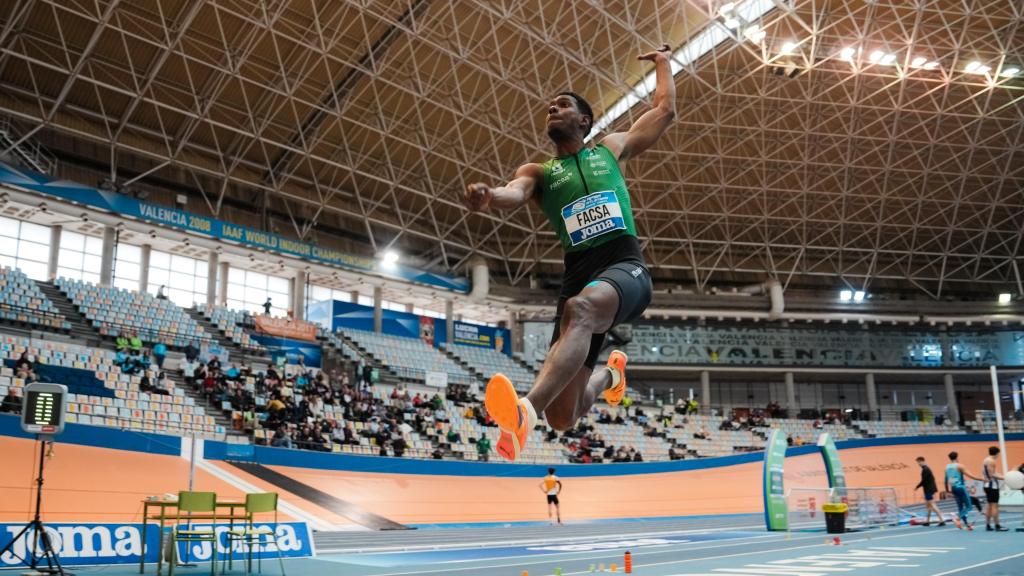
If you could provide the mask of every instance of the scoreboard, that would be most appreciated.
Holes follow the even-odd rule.
[[[44,435],[55,435],[63,432],[65,422],[67,395],[68,397],[67,387],[59,384],[45,383],[34,383],[24,387],[21,428],[26,432]]]

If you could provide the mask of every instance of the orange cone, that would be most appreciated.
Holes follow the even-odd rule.
[[[615,563],[611,563],[610,567],[610,571],[613,572],[617,572],[617,564]]]
[[[624,572],[628,574],[632,573],[632,559],[630,551],[626,551],[624,557]]]

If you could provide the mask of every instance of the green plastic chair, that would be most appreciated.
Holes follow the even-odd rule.
[[[273,544],[276,549],[282,576],[285,575],[282,553],[279,547],[275,530],[278,523],[278,493],[248,493],[246,497],[245,509],[247,518],[245,527],[229,530],[227,534],[229,548],[228,559],[229,569],[233,564],[234,542],[243,542],[248,548],[246,562],[246,574],[251,574],[253,547],[257,545]],[[255,514],[273,513],[273,527],[255,527]],[[258,557],[258,570],[262,574],[262,552]]]
[[[211,563],[211,576],[216,576],[217,538],[215,529],[216,521],[216,494],[212,492],[195,492],[181,491],[178,495],[178,502],[174,526],[172,527],[170,545],[172,550],[169,568],[169,576],[173,576],[177,560],[177,542],[210,542],[212,550]],[[202,513],[201,518],[205,521],[210,521],[212,528],[193,528],[191,522],[193,513]],[[189,523],[185,529],[181,528],[182,522]]]

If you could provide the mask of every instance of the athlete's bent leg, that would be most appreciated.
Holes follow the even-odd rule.
[[[592,335],[605,332],[612,326],[619,307],[619,292],[609,283],[598,281],[590,284],[579,294],[566,302],[559,339],[550,350],[541,370],[527,398],[537,414],[543,413],[570,383],[584,364],[588,353]]]

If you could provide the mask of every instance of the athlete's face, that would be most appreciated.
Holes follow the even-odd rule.
[[[547,115],[547,133],[552,140],[561,140],[575,137],[579,134],[585,135],[588,128],[588,117],[581,114],[574,98],[568,95],[559,95],[550,102]]]

